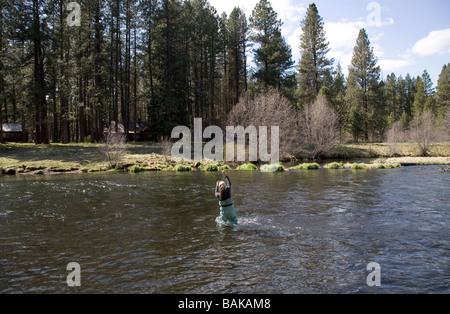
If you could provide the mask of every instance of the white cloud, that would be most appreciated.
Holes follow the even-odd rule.
[[[326,37],[329,42],[329,48],[331,49],[327,57],[335,58],[335,64],[340,63],[342,67],[345,74],[347,73],[347,70],[351,62],[353,51],[360,29],[366,27],[365,23],[361,21],[351,21],[343,20],[339,22],[325,22],[324,29],[326,33]]]
[[[324,29],[327,37],[330,43],[330,47],[337,50],[347,50],[351,49],[355,46],[356,42],[360,29],[366,26],[364,22],[357,21],[353,22],[342,21],[340,22],[325,22]]]
[[[300,36],[302,35],[302,31],[301,27],[299,27],[293,31],[286,39],[287,43],[289,44],[292,49],[292,52],[294,60],[295,61],[297,62],[300,57],[300,53],[299,49],[300,43]]]
[[[304,4],[296,4],[294,0],[272,0],[271,3],[273,8],[278,15],[278,19],[281,19],[284,23],[288,25],[293,22],[297,22],[298,26],[303,18],[306,12],[306,8]],[[225,0],[209,0],[210,4],[217,9],[218,13],[226,12],[228,16],[235,7],[240,7],[244,12],[248,18],[259,1],[260,0]]]
[[[227,1],[219,0],[209,0],[208,2],[216,9],[219,15],[221,15],[224,11],[227,15],[231,15],[230,14],[235,7],[240,7],[244,12],[247,16],[247,18],[250,16],[253,9],[256,5],[258,2],[258,0],[244,0],[246,1],[238,0],[225,0]]]
[[[385,74],[399,71],[409,66],[417,64],[416,57],[428,57],[434,55],[440,56],[450,53],[450,29],[444,29],[442,30],[434,31],[430,32],[428,36],[423,38],[416,42],[412,49],[409,49],[404,52],[399,54],[397,58],[380,60],[379,64]]]
[[[364,28],[368,31],[370,40],[376,56],[380,58],[386,53],[379,43],[385,34],[380,30],[382,26],[394,24],[394,20],[390,18],[376,24],[369,24],[364,16],[352,21],[344,19],[338,22],[329,22],[325,21],[324,28],[329,45],[330,51],[327,57],[335,59],[335,65],[340,62],[345,74],[346,73],[352,57],[353,51],[360,29]],[[297,63],[300,58],[299,45],[302,32],[300,24],[305,16],[307,8],[307,4],[294,0],[272,0],[271,3],[278,16],[284,23],[282,29],[283,35],[292,49],[293,59]],[[244,1],[240,0],[208,0],[217,9],[219,14],[225,11],[229,15],[234,7],[238,6],[245,12],[248,19],[259,0],[248,0]]]
[[[326,37],[329,42],[329,47],[330,49],[329,56],[335,59],[335,66],[339,61],[345,73],[347,73],[348,66],[350,66],[354,47],[355,47],[357,38],[361,29],[365,28],[368,33],[369,39],[373,48],[375,57],[379,58],[385,55],[385,49],[379,44],[382,40],[384,33],[377,28],[368,28],[368,24],[364,21],[362,19],[354,21],[344,20],[344,19],[339,22],[325,22],[324,29],[326,33]]]
[[[278,18],[284,23],[282,27],[282,33],[288,43],[292,49],[293,57],[294,62],[299,60],[299,49],[301,30],[300,23],[305,17],[307,6],[294,0],[273,0],[270,1],[275,12],[277,12]],[[225,1],[221,0],[209,0],[209,3],[216,8],[219,14],[226,12],[228,16],[235,7],[239,7],[244,11],[248,20],[259,0],[229,0]]]
[[[273,8],[278,15],[278,19],[281,19],[285,26],[289,28],[294,29],[300,26],[300,22],[303,20],[306,13],[307,8],[302,4],[294,4],[292,0],[277,0],[271,2]]]
[[[380,60],[378,63],[383,71],[385,75],[390,73],[395,72],[405,67],[413,64],[415,62],[411,59],[405,59],[401,58],[399,59],[388,59]]]
[[[450,53],[450,28],[448,29],[439,30],[430,32],[428,36],[419,40],[412,48],[412,52],[420,56],[442,55]]]

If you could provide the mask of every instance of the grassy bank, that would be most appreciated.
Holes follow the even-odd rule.
[[[387,158],[392,157],[389,147],[387,143],[365,143],[361,144],[341,144],[339,145],[331,158],[338,159],[374,158]],[[395,157],[418,157],[421,155],[416,143],[402,143],[397,145],[398,155]],[[438,143],[431,146],[429,153],[430,157],[450,157],[450,143]]]
[[[225,165],[212,161],[193,162],[193,161],[178,160],[160,154],[163,148],[155,143],[131,143],[127,145],[127,152],[116,167],[112,168],[108,163],[106,156],[100,150],[100,144],[59,144],[43,145],[11,143],[7,144],[0,144],[0,174],[30,174],[96,172],[101,171],[128,171],[132,172],[155,171],[216,171],[233,169],[242,170],[265,170],[252,164],[245,164],[241,165],[234,163]],[[390,157],[387,144],[350,144],[340,145],[334,158],[343,160],[359,158],[382,158],[373,164],[337,163],[329,163],[321,167],[334,169],[345,168],[359,169],[374,168],[391,168],[395,165],[426,164],[450,165],[450,143],[442,143],[434,146],[431,151],[432,157],[417,157],[414,144],[403,144],[403,155],[399,157]],[[299,165],[291,167],[292,170],[312,170],[320,168],[315,164],[298,162]]]

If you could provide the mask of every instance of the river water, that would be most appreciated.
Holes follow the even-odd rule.
[[[449,265],[450,175],[433,166],[394,169],[291,171],[283,173],[270,173],[229,171],[233,197],[239,219],[238,229],[223,229],[216,226],[215,219],[219,212],[217,201],[214,197],[215,182],[220,179],[219,173],[205,172],[177,173],[168,172],[131,174],[118,173],[70,175],[0,177],[0,293],[296,293],[449,293],[450,276]],[[71,261],[80,264],[80,287],[68,287],[66,280],[72,271],[65,268]],[[367,277],[380,280],[380,286],[368,286]],[[371,262],[379,263],[379,271],[373,268],[366,269]]]

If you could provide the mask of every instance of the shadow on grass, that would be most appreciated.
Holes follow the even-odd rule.
[[[0,144],[0,158],[8,158],[16,160],[20,163],[43,161],[56,161],[73,163],[77,163],[83,166],[87,164],[104,162],[107,160],[105,155],[100,150],[101,144],[78,144],[74,143],[68,144],[60,144],[56,143],[48,145],[39,145],[28,143],[8,143],[6,144]],[[154,143],[130,143],[127,148],[127,152],[134,155],[158,153],[161,151],[160,146]]]

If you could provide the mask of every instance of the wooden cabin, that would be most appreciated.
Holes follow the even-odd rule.
[[[143,122],[135,124],[132,122],[130,122],[128,128],[127,141],[134,141],[134,135],[136,131],[136,141],[143,142],[150,141],[150,131],[148,122]],[[116,134],[116,122],[112,120],[109,126],[104,128],[104,137],[109,133]],[[125,130],[124,123],[122,122],[118,122],[117,127],[117,134],[124,134]]]
[[[3,123],[2,126],[3,136],[3,140],[7,142],[28,142],[28,134],[27,132],[23,130],[22,124],[18,123]]]

